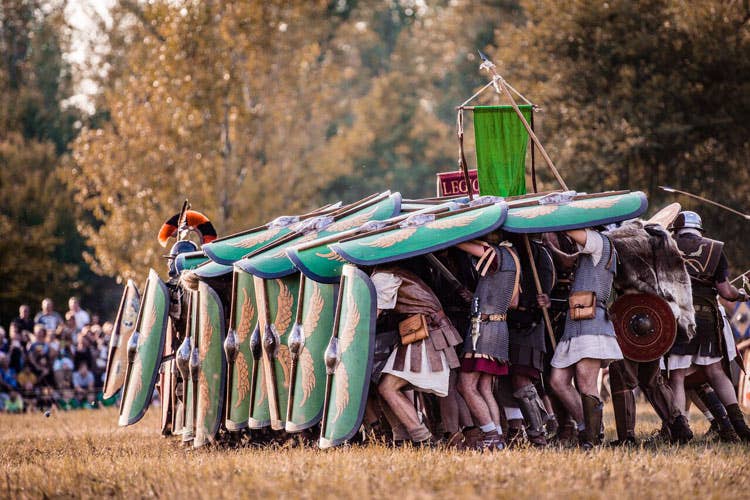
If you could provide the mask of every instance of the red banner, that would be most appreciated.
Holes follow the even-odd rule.
[[[465,195],[469,194],[463,172],[459,170],[450,172],[437,173],[437,195],[440,197],[444,196]],[[469,170],[469,176],[472,189],[472,194],[479,194],[479,190],[477,169]]]

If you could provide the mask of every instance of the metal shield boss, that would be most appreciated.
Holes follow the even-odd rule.
[[[134,331],[127,344],[127,367],[120,409],[119,426],[133,425],[142,418],[150,404],[162,361],[166,335],[169,306],[169,292],[153,268],[149,274]]]
[[[610,306],[610,315],[613,322],[619,345],[625,358],[638,362],[647,362],[656,360],[668,352],[675,340],[677,331],[675,317],[668,303],[657,295],[642,293],[622,295]]]
[[[371,374],[374,348],[376,312],[376,294],[375,289],[368,275],[354,266],[344,265],[334,321],[333,332],[324,355],[324,360],[326,371],[326,389],[319,443],[320,448],[330,448],[344,443],[356,433],[361,424],[367,400]]]

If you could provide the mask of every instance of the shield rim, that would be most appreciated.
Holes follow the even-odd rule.
[[[364,280],[371,294],[372,300],[370,306],[370,320],[369,331],[370,339],[366,372],[365,378],[366,382],[363,384],[362,397],[357,418],[358,425],[353,426],[353,429],[347,433],[345,437],[334,439],[328,439],[321,435],[319,438],[318,445],[320,449],[326,449],[338,446],[350,440],[357,432],[361,424],[366,409],[368,396],[371,383],[371,376],[374,353],[374,337],[376,333],[376,327],[377,295],[374,285],[367,274],[356,266],[347,264],[342,271],[342,276],[349,272],[363,275],[368,279]],[[342,304],[346,301],[342,300]]]
[[[218,431],[224,418],[223,409],[225,401],[227,367],[226,356],[223,347],[225,336],[225,326],[224,306],[218,294],[208,283],[201,281],[198,287],[205,286],[205,290],[220,307],[218,314],[220,327],[219,332],[221,341],[219,350],[221,362],[220,385],[218,399],[218,406],[216,422],[212,427],[210,433],[205,433],[206,442],[198,442],[198,430],[196,425],[193,447],[198,448],[210,443],[215,442]],[[202,293],[199,287],[199,297]],[[199,319],[201,317],[199,309]],[[201,304],[197,305],[200,309]]]
[[[140,421],[148,410],[151,405],[155,384],[159,374],[159,368],[162,363],[164,349],[167,321],[169,314],[169,293],[165,284],[159,277],[154,269],[150,269],[146,287],[139,308],[139,314],[135,331],[137,331],[141,325],[142,320],[143,302],[146,296],[146,292],[148,289],[148,284],[152,279],[157,283],[157,287],[161,288],[167,301],[162,322],[161,334],[162,340],[159,344],[157,355],[157,366],[152,375],[146,399],[142,408],[136,416],[131,418],[127,417],[123,420],[124,415],[120,417],[118,424],[122,427],[126,427],[134,424]],[[120,402],[124,404],[124,396]],[[130,384],[129,379],[125,383]]]
[[[119,348],[116,344],[114,347],[111,343],[114,338],[114,331],[111,336],[103,387],[103,395],[104,399],[114,397],[125,386],[125,381],[115,390],[108,394],[106,391],[109,379],[110,371],[113,367],[115,355]],[[122,318],[126,304],[126,299],[129,289],[132,287],[139,304],[138,314],[140,311],[140,301],[142,297],[134,280],[128,278],[121,300],[116,317],[114,325],[116,325],[118,330],[118,336]],[[122,339],[117,343],[125,347],[129,338],[123,344]]]

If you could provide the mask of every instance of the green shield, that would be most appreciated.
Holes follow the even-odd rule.
[[[347,265],[343,268],[333,333],[325,354],[325,362],[327,373],[326,394],[319,446],[324,449],[342,444],[352,437],[360,427],[366,405],[372,367],[375,333],[376,309],[376,295],[374,287],[367,274],[353,266]]]
[[[288,340],[289,349],[291,354],[291,381],[289,391],[289,400],[287,404],[286,425],[286,432],[298,432],[317,424],[321,420],[325,394],[325,374],[324,354],[331,334],[335,312],[335,302],[337,298],[337,285],[317,283],[301,275],[296,320]]]
[[[438,214],[416,214],[397,224],[328,245],[332,250],[347,261],[355,264],[368,266],[400,260],[440,250],[483,235],[500,227],[506,219],[508,207],[505,202],[500,201]]]
[[[293,325],[293,316],[297,306],[299,279],[298,274],[276,279],[268,280],[255,276],[256,302],[259,312],[259,331],[261,335],[262,355],[262,368],[269,408],[271,427],[276,430],[284,429],[284,424],[290,379],[291,361],[287,340]]]
[[[121,299],[110,340],[105,377],[103,396],[106,399],[113,397],[123,386],[127,367],[127,344],[135,327],[140,305],[140,294],[133,280],[128,280]]]
[[[539,204],[538,202],[521,203],[516,206],[511,205],[502,229],[509,232],[524,233],[533,233],[553,231],[560,231],[604,225],[638,217],[647,210],[647,200],[645,194],[639,191],[633,192],[624,192],[620,191],[578,195],[562,203]]]
[[[226,265],[211,261],[207,261],[194,269],[195,275],[202,279],[217,278],[229,274],[233,269],[232,265]]]
[[[224,311],[220,297],[207,283],[200,281],[198,292],[198,332],[197,345],[200,364],[197,388],[198,393],[195,420],[195,430],[194,447],[200,447],[214,440],[222,420],[225,394],[226,372],[226,362],[224,349],[225,327]]]
[[[323,283],[337,284],[340,279],[342,267],[347,262],[327,245],[367,232],[365,228],[359,227],[330,235],[320,237],[314,240],[295,244],[286,249],[287,256],[302,273],[312,280]],[[416,212],[404,213],[402,204],[402,212],[396,216],[379,222],[385,226],[396,224],[417,213],[422,214],[433,214],[444,213],[463,207],[455,202],[445,202],[440,204],[425,204]]]
[[[182,378],[184,386],[181,422],[182,442],[189,442],[193,440],[195,436],[195,410],[196,402],[193,389],[192,374],[188,371],[187,376]],[[189,293],[188,312],[189,310],[187,339],[189,340],[187,358],[189,359],[198,336],[198,291],[188,290],[185,293]]]
[[[256,276],[268,279],[278,278],[289,275],[295,271],[295,266],[288,256],[287,251],[290,247],[324,237],[354,229],[371,220],[382,220],[392,217],[399,212],[401,198],[400,193],[393,193],[385,192],[365,199],[331,214],[325,215],[315,219],[311,219],[307,222],[319,221],[315,228],[307,228],[302,224],[295,226],[295,232],[287,237],[277,241],[278,244],[240,261],[238,265],[246,271]]]
[[[228,417],[226,423],[227,429],[233,431],[247,428],[250,413],[251,386],[255,363],[250,343],[253,332],[258,322],[254,282],[253,276],[240,270],[234,269],[234,284],[232,304],[232,312],[230,316],[230,330],[234,330],[237,337],[237,354],[228,377],[230,384]]]
[[[197,251],[195,252],[189,252],[178,254],[175,258],[175,267],[178,273],[180,273],[184,271],[193,269],[204,263],[210,261],[203,251]]]
[[[335,211],[340,208],[340,204],[323,206],[312,212],[299,216],[282,216],[262,226],[215,240],[202,246],[204,253],[212,260],[220,264],[229,265],[249,254],[287,235],[292,232],[294,224],[315,216]]]
[[[124,392],[120,407],[119,426],[127,426],[136,423],[143,417],[150,403],[162,360],[166,334],[169,305],[169,292],[155,271],[151,268],[146,285],[134,331],[127,346],[128,351],[128,362]]]

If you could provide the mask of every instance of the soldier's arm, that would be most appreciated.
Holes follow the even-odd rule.
[[[747,300],[748,298],[747,294],[743,288],[739,290],[735,287],[727,280],[726,280],[721,283],[717,283],[716,286],[720,296],[725,299],[734,302],[738,301],[743,302]]]
[[[469,241],[457,244],[456,247],[465,252],[476,257],[481,257],[484,253],[486,251],[486,247],[478,243]]]
[[[576,229],[572,230],[566,231],[566,234],[583,248],[586,245],[587,239],[587,231],[584,229]]]

